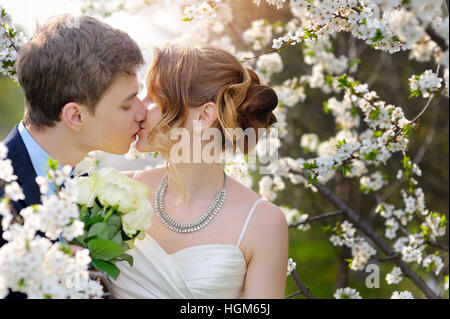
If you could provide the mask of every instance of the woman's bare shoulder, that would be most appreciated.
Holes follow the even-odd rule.
[[[234,178],[228,175],[227,176],[227,180],[228,189],[232,188],[233,199],[234,197],[236,201],[242,202],[240,203],[247,202],[253,202],[260,198],[259,194],[258,194],[253,190],[246,185]],[[227,191],[229,194],[228,190]]]
[[[259,202],[255,208],[255,217],[251,217],[258,220],[258,222],[263,223],[270,225],[271,221],[278,220],[278,224],[282,222],[284,217],[284,213],[282,211],[278,206],[267,200],[263,200]],[[237,180],[233,178],[229,178],[229,184],[233,189],[233,199],[236,201],[249,207],[251,207],[255,204],[257,200],[261,199],[260,195],[250,188]],[[249,212],[244,210],[243,213],[246,214]],[[267,218],[268,214],[271,216]]]
[[[288,243],[288,229],[289,227],[284,213],[278,206],[266,200],[259,202],[252,216],[251,224],[249,225],[248,234],[249,245],[252,251],[252,255],[256,253],[259,254],[264,254],[268,251],[273,251],[283,249],[287,249]]]
[[[260,223],[271,226],[272,222],[277,221],[279,225],[283,225],[285,220],[284,214],[278,206],[267,200],[263,200],[258,203],[255,209],[255,214],[254,218]],[[245,202],[255,203],[261,196],[253,190],[235,179],[231,178],[234,188],[234,192],[239,196],[246,199]]]
[[[260,247],[284,247],[286,244],[286,240],[288,232],[288,225],[283,211],[275,204],[267,200],[260,200],[256,206],[251,217],[246,233],[244,244],[248,249],[250,257],[259,250],[260,252]],[[241,207],[245,206],[247,208],[240,211],[246,216],[248,216],[249,211],[261,196],[250,188],[233,178],[229,178],[230,182],[233,188],[234,199],[239,202]]]

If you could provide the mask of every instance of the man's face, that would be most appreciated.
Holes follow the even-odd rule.
[[[119,74],[97,105],[94,116],[88,112],[84,114],[81,143],[90,151],[97,150],[115,154],[124,154],[128,152],[130,145],[136,138],[140,130],[140,122],[144,121],[146,117],[146,108],[139,98],[137,97],[139,86],[137,75]]]

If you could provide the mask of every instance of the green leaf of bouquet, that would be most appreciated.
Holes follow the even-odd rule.
[[[127,261],[132,268],[133,264],[133,258],[132,256],[127,254],[123,254],[123,255],[116,258],[117,260],[122,261]]]
[[[71,245],[75,245],[80,246],[86,248],[87,248],[87,244],[85,240],[88,238],[86,231],[84,234],[78,237],[73,239],[73,240],[69,242]]]
[[[100,239],[109,239],[109,230],[107,225],[102,223],[95,223],[89,230],[88,235],[89,237],[94,236],[95,236]]]
[[[122,246],[113,241],[105,239],[94,239],[88,242],[88,248],[90,252],[92,258],[94,258],[107,261],[115,258],[119,256],[124,254],[124,250]]]
[[[131,248],[127,241],[124,241],[122,244],[122,246],[124,250],[124,251],[128,251],[130,248],[131,250]]]
[[[102,208],[99,203],[97,198],[94,202],[94,204],[90,211],[91,213],[90,215],[91,219],[99,215],[101,216]]]
[[[123,246],[123,241],[121,231],[117,231],[111,239],[114,242],[122,246]]]
[[[120,227],[121,225],[121,220],[119,215],[118,215],[116,211],[115,213],[111,215],[111,217],[107,220],[107,224],[110,225],[116,226]]]
[[[118,232],[120,236],[120,234],[119,229],[120,231],[120,226],[110,225],[106,225],[108,229],[108,239],[112,240],[117,234]]]
[[[112,278],[116,280],[120,273],[120,270],[113,264],[112,263],[101,260],[94,258],[92,258],[92,264],[99,270],[105,273]]]
[[[89,208],[86,206],[82,205],[78,205],[80,213],[80,220],[84,222],[87,222],[89,219]]]
[[[100,223],[102,221],[101,214],[100,214],[88,220],[85,224],[85,229],[89,229],[90,226],[94,224]]]

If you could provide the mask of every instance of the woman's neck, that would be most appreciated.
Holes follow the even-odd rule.
[[[223,186],[224,180],[224,176],[222,164],[202,164],[204,163],[194,164],[174,164],[169,166],[169,174],[168,185],[166,193],[171,194],[177,199],[181,194],[179,188],[176,184],[176,178],[181,184],[184,192],[180,204],[182,208],[189,208],[193,206],[197,203],[209,199],[214,199],[215,195]],[[176,172],[179,176],[175,175],[174,168],[176,168]]]

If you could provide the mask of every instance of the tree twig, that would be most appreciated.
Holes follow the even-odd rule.
[[[323,219],[343,214],[343,212],[342,210],[338,210],[338,211],[331,212],[322,214],[317,216],[314,216],[309,218],[304,221],[293,224],[291,224],[290,223],[289,228],[299,227],[298,226],[309,223],[314,221]]]
[[[285,299],[289,299],[298,295],[302,294],[300,290],[297,291],[285,297]]]
[[[301,293],[302,294],[309,299],[317,299],[310,293],[309,289],[303,283],[299,277],[295,269],[291,273],[291,275],[295,282],[299,288]]]
[[[401,255],[397,254],[396,255],[385,257],[387,258],[377,258],[377,261],[382,262],[390,261],[397,258],[401,258]]]
[[[383,52],[381,61],[378,63],[377,64],[375,69],[372,73],[370,77],[367,82],[368,85],[370,86],[375,82],[384,66],[386,61],[387,54]]]
[[[435,95],[431,94],[426,105],[425,106],[421,111],[411,122],[413,122],[413,123],[420,119],[421,117],[427,109],[431,103],[432,100],[434,96]]]

